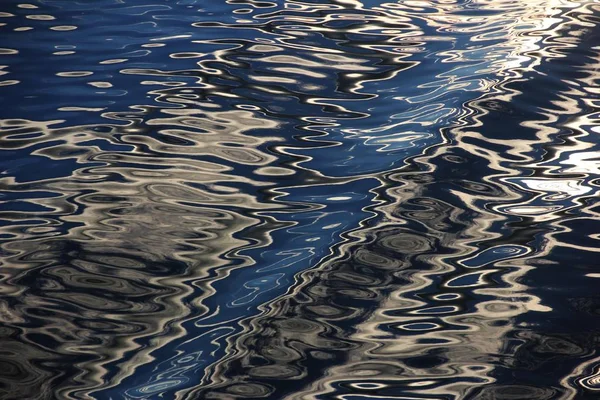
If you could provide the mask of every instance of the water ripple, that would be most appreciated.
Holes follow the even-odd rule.
[[[6,0],[0,8],[0,255],[0,311],[2,338],[0,382],[7,399],[271,398],[276,399],[588,399],[598,391],[597,308],[595,255],[598,251],[598,161],[598,6],[594,2],[546,0],[411,1],[231,0],[210,3],[188,0],[153,3],[141,0],[83,2],[39,0],[28,3]]]

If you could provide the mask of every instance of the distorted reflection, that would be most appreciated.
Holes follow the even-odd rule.
[[[595,261],[600,247],[598,196],[600,171],[599,124],[600,6],[591,0],[487,0],[409,1],[307,0],[207,2],[180,0],[151,3],[141,0],[79,2],[38,0],[27,3],[5,0],[0,7],[0,225],[0,312],[2,336],[0,383],[7,399],[430,399],[595,399],[600,391],[599,298],[594,288],[600,273]]]

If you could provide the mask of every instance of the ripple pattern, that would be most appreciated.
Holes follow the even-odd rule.
[[[395,2],[346,0],[113,1],[3,0],[0,13],[0,399],[401,399],[405,400],[520,399],[596,399],[600,390],[598,266],[599,125],[600,5],[588,0],[404,0]]]

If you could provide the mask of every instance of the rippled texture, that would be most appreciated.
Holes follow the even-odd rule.
[[[27,3],[5,0],[0,5],[0,332],[0,396],[4,399],[423,399],[596,399],[600,394],[600,298],[596,289],[600,276],[599,139],[600,4],[593,1],[533,0],[454,0],[381,2],[348,0],[262,1],[35,0]]]

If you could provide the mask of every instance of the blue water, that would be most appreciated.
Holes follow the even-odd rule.
[[[0,7],[0,227],[0,313],[3,343],[0,359],[0,399],[247,399],[593,399],[600,388],[595,282],[597,243],[597,70],[600,63],[597,6],[594,2],[514,1],[276,1],[229,0],[225,2],[123,0],[82,2],[37,0],[29,3],[5,0]]]

